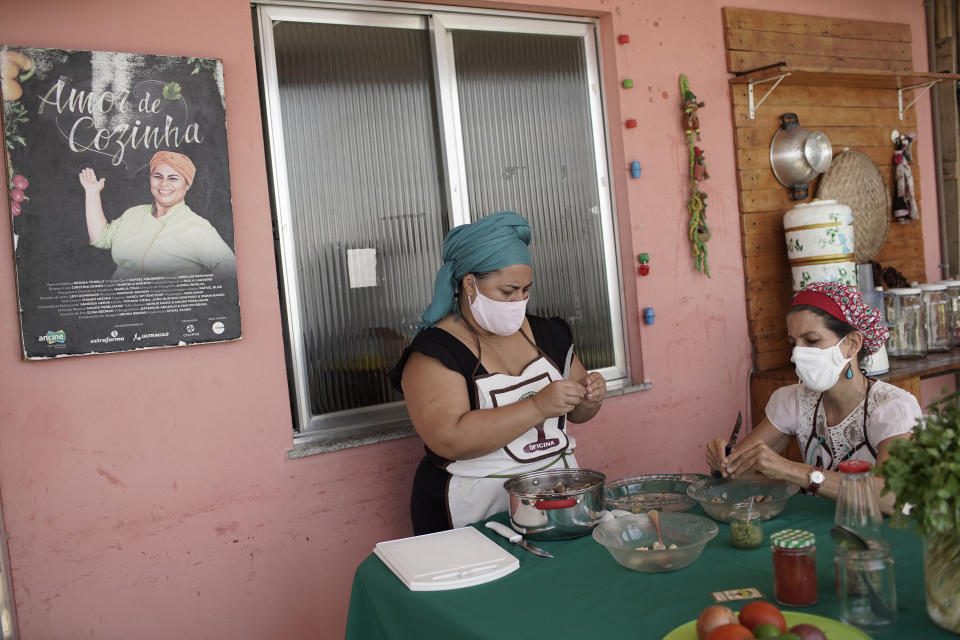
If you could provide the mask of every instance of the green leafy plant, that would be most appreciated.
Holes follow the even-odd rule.
[[[895,440],[890,447],[890,457],[874,471],[885,479],[884,493],[891,491],[896,494],[896,508],[890,522],[895,526],[906,526],[912,521],[915,529],[925,540],[924,568],[928,614],[939,626],[960,634],[960,550],[960,390],[934,402],[922,424],[916,427],[911,438]],[[909,513],[903,513],[905,505],[909,505]]]
[[[892,519],[893,524],[903,526],[913,520],[918,534],[952,533],[960,547],[960,391],[933,402],[922,426],[918,426],[910,439],[895,440],[890,447],[890,456],[875,472],[886,480],[884,492],[895,492],[897,508]],[[902,507],[910,504],[909,515],[902,513]]]

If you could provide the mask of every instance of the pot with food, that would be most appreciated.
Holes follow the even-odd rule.
[[[590,533],[604,514],[604,493],[605,475],[601,472],[584,469],[550,469],[521,475],[506,481],[503,488],[508,492],[510,524],[514,529],[529,539],[540,540],[556,540],[576,538]]]

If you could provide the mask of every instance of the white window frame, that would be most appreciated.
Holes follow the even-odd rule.
[[[330,450],[407,435],[412,432],[403,401],[319,416],[311,415],[298,291],[299,281],[295,267],[295,249],[292,227],[293,212],[290,201],[272,26],[277,21],[289,21],[429,30],[432,43],[442,160],[451,227],[471,221],[455,69],[453,65],[453,31],[459,29],[581,37],[587,68],[591,126],[594,143],[597,184],[614,357],[614,365],[598,369],[608,381],[608,389],[614,391],[630,385],[619,242],[615,220],[609,153],[597,41],[596,20],[563,16],[491,11],[440,6],[374,2],[352,4],[298,3],[294,6],[263,2],[257,7],[265,118],[271,163],[281,274],[283,283],[296,428],[294,444],[316,450]]]

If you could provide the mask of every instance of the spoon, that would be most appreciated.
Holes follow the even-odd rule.
[[[860,550],[866,550],[870,547],[868,541],[857,532],[851,528],[844,525],[838,525],[833,527],[830,531],[831,538],[839,545],[849,547]]]
[[[647,513],[651,521],[654,525],[656,530],[658,541],[660,548],[665,548],[661,532],[659,518],[660,513],[656,510],[649,510]]]

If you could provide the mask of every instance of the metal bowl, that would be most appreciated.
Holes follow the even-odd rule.
[[[660,513],[659,521],[664,544],[667,548],[663,550],[653,549],[654,545],[658,540],[655,527],[646,513],[628,515],[603,522],[593,530],[593,538],[607,549],[617,562],[628,569],[649,573],[669,572],[689,566],[698,558],[707,542],[718,535],[718,525],[710,519],[694,514],[671,512]]]
[[[788,499],[799,490],[797,486],[785,481],[772,480],[761,476],[736,478],[709,478],[696,482],[687,488],[688,495],[699,502],[702,508],[713,518],[722,522],[729,522],[730,513],[736,503],[749,501],[751,496],[755,496],[754,507],[761,515],[763,521],[769,520],[777,516],[784,508]]]
[[[791,189],[795,200],[806,199],[808,192],[808,183],[821,173],[826,171],[832,160],[832,146],[826,135],[821,132],[810,131],[800,126],[797,115],[793,112],[781,115],[781,126],[774,135],[770,148],[770,157],[771,167],[775,177],[783,185]]]
[[[607,483],[604,491],[606,508],[610,510],[619,509],[636,513],[641,513],[650,509],[678,512],[688,510],[697,502],[686,493],[687,487],[693,483],[710,477],[702,474],[686,473],[679,474],[647,474],[624,477]]]
[[[584,469],[553,469],[520,475],[503,483],[508,494],[510,523],[513,529],[533,540],[558,540],[576,538],[590,533],[604,514],[604,484],[606,477],[601,472]]]

